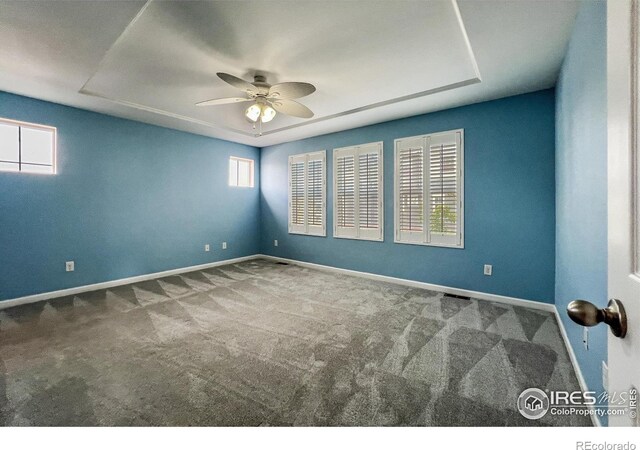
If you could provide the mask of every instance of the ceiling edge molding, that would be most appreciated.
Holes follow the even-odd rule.
[[[111,98],[98,93],[83,89],[81,89],[78,93],[98,98],[123,106],[140,110],[176,119],[211,128],[231,132],[245,136],[252,137],[257,137],[255,133],[246,132],[234,128],[217,125],[208,122],[159,109],[123,100]]]
[[[467,32],[459,7],[457,0],[451,0],[453,8],[459,23],[460,29],[467,47],[467,52],[468,50],[470,60],[473,66],[478,82],[482,82],[482,79],[474,52],[469,38]]]
[[[325,121],[377,108],[434,94],[467,86],[482,82],[478,77],[458,82],[416,93],[379,102],[326,116],[306,121],[301,123],[263,132],[262,135],[271,135],[282,131],[286,131],[308,125],[314,124]]]
[[[141,8],[131,21],[126,26],[123,31],[113,43],[107,50],[104,54],[93,73],[85,82],[78,92],[81,93],[86,90],[87,86],[102,68],[109,55],[114,49],[126,36],[136,23],[141,17],[153,0],[147,0],[145,4]]]

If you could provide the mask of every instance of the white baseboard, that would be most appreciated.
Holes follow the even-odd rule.
[[[55,298],[78,294],[91,291],[110,288],[127,284],[149,280],[193,271],[255,259],[259,256],[257,255],[251,255],[247,256],[235,258],[197,265],[142,275],[99,283],[60,290],[5,300],[0,300],[0,310],[16,306],[48,300]]]
[[[556,319],[564,342],[568,352],[570,359],[578,380],[580,387],[583,392],[589,390],[572,346],[570,342],[563,321],[561,320],[560,313],[554,305]],[[592,412],[591,417],[592,422],[595,427],[602,427],[602,424],[598,415]],[[589,409],[593,411],[595,408],[590,405]]]
[[[321,270],[361,277],[430,290],[508,304],[528,307],[552,312],[556,312],[554,305],[540,302],[499,295],[444,286],[411,280],[340,268],[262,254],[256,254],[247,256],[153,273],[115,280],[54,291],[0,301],[0,310],[20,305],[42,301],[96,290],[109,288],[198,270],[260,258],[290,263]]]
[[[284,262],[310,268],[344,274],[397,284],[456,295],[466,296],[474,298],[507,304],[527,307],[552,312],[556,311],[555,306],[544,302],[528,300],[512,297],[445,286],[428,283],[412,280],[345,269],[313,263],[261,254],[256,256],[261,258]]]

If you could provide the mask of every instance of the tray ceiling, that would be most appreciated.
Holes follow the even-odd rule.
[[[258,146],[263,146],[504,96],[554,86],[577,8],[577,2],[478,1],[336,2],[241,1],[186,2],[153,0],[145,2],[3,2],[0,14],[0,89],[151,123]],[[215,72],[226,72],[250,80],[256,72],[267,76],[267,82],[302,81],[313,83],[318,91],[300,100],[315,112],[314,118],[306,120],[280,115],[264,126],[260,137],[243,115],[247,103],[203,108],[194,106],[197,101],[240,94],[217,78]]]

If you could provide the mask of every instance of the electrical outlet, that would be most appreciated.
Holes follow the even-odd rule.
[[[602,385],[605,391],[608,391],[608,367],[605,361],[602,361]]]
[[[589,328],[587,327],[583,327],[583,343],[585,350],[589,351]]]
[[[205,252],[209,252],[210,250],[210,246],[209,244],[205,244],[205,248],[204,246]]]
[[[493,275],[492,274],[492,265],[486,264],[484,266],[484,275],[489,276]]]
[[[75,269],[75,265],[74,261],[67,261],[65,264],[65,268],[66,272],[73,272]]]
[[[278,240],[276,240],[278,239],[274,240],[274,246],[277,247],[278,247]]]
[[[225,249],[227,249],[227,242],[222,242],[222,247],[223,251]]]

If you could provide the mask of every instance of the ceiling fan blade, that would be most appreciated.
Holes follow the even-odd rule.
[[[252,84],[246,81],[232,75],[225,73],[217,73],[217,76],[224,81],[234,87],[248,93],[257,93],[256,87]]]
[[[226,98],[214,99],[196,103],[196,106],[212,106],[244,102],[254,100],[250,98],[230,97],[232,98]]]
[[[278,99],[294,99],[303,97],[312,94],[317,89],[312,84],[300,82],[287,82],[274,85],[270,87],[267,97]]]
[[[275,110],[280,113],[295,117],[304,118],[309,118],[313,117],[314,113],[310,109],[303,105],[297,102],[292,100],[282,99],[276,99],[272,101],[272,105]]]

